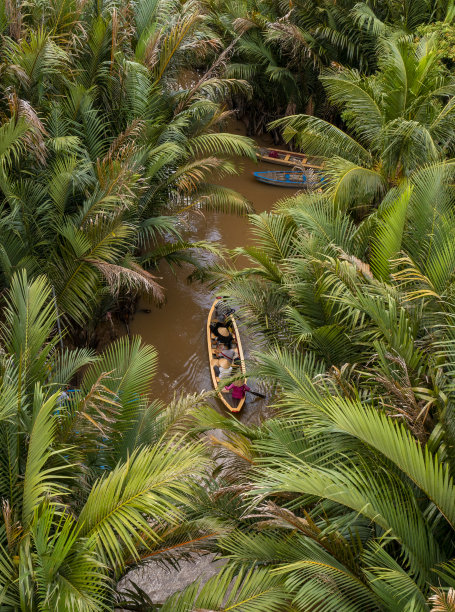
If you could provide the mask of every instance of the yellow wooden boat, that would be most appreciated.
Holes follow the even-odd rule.
[[[215,373],[214,367],[218,362],[216,351],[218,342],[215,335],[211,332],[210,325],[220,321],[217,316],[216,308],[221,299],[217,296],[209,312],[207,323],[207,340],[210,371],[213,386],[217,391],[220,385],[220,380]],[[226,325],[234,339],[231,347],[237,349],[239,356],[239,366],[243,374],[245,373],[244,355],[237,324],[232,313],[228,316],[228,321]],[[230,391],[224,391],[223,387],[218,393],[218,396],[224,405],[232,412],[239,412],[242,408],[245,402],[245,397],[238,402],[233,399]],[[242,382],[246,384],[246,377]]]
[[[323,159],[315,156],[309,156],[303,153],[286,151],[278,149],[261,147],[257,151],[256,155],[258,160],[290,167],[301,166],[318,170],[323,169]]]

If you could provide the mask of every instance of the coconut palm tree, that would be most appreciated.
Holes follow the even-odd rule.
[[[3,309],[0,405],[0,436],[3,447],[0,463],[0,484],[2,501],[0,582],[1,586],[1,605],[4,610],[104,610],[113,608],[115,581],[137,563],[168,562],[191,549],[191,540],[205,539],[213,533],[194,512],[193,507],[209,464],[202,445],[180,434],[182,411],[175,406],[166,411],[157,401],[150,403],[147,397],[148,388],[156,366],[156,353],[152,347],[142,345],[139,338],[119,340],[98,357],[90,349],[60,349],[61,336],[55,334],[56,314],[51,288],[42,275],[30,282],[23,272],[13,276]]]
[[[451,158],[454,150],[453,136],[454,122],[453,105],[455,89],[453,78],[440,63],[434,41],[423,39],[416,43],[406,38],[386,38],[380,40],[378,47],[378,72],[367,77],[357,71],[337,67],[325,72],[321,78],[329,98],[340,110],[344,125],[340,127],[318,118],[306,115],[288,117],[273,123],[274,127],[283,126],[285,140],[294,139],[300,149],[327,157],[325,173],[327,190],[338,205],[352,207],[379,202],[388,189],[399,183],[425,164]]]
[[[194,62],[218,45],[194,2],[183,3],[178,10],[173,1],[149,2],[143,0],[127,11],[109,3],[92,6],[63,2],[42,3],[31,12],[5,21],[4,58],[2,85],[5,95],[3,130],[3,171],[0,179],[3,211],[0,232],[2,243],[1,285],[6,288],[15,270],[24,266],[30,275],[45,272],[53,286],[60,311],[70,326],[80,326],[112,309],[119,294],[145,292],[161,300],[164,293],[149,270],[165,259],[190,261],[197,249],[216,248],[205,243],[189,244],[182,238],[180,212],[206,208],[242,213],[251,209],[245,198],[213,182],[213,177],[238,172],[231,156],[254,154],[249,140],[220,131],[228,114],[220,103],[232,92],[247,86],[242,82],[219,79],[215,71],[198,77],[196,85],[185,86],[179,71],[182,62]]]

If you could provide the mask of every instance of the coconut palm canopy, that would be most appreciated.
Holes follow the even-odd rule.
[[[201,444],[184,438],[179,432],[179,416],[183,411],[175,406],[165,412],[159,402],[149,402],[146,392],[156,368],[156,352],[151,346],[142,346],[140,338],[120,339],[100,356],[87,349],[61,350],[58,336],[51,337],[57,317],[50,285],[42,275],[31,282],[24,272],[13,276],[3,312],[4,320],[1,335],[0,437],[2,445],[0,464],[0,487],[2,500],[0,581],[2,610],[105,610],[113,606],[115,581],[130,567],[142,559],[167,563],[194,539],[208,537],[213,531],[194,515],[194,507],[209,460]],[[76,378],[79,385],[75,388],[70,385]]]
[[[325,172],[327,180],[326,185],[336,203],[345,206],[378,201],[389,188],[399,183],[425,164],[452,158],[454,151],[453,135],[455,118],[454,109],[455,82],[453,77],[440,62],[434,40],[423,38],[418,44],[407,38],[381,38],[378,44],[378,71],[368,77],[355,70],[338,67],[324,72],[321,79],[330,100],[340,108],[345,129],[313,116],[303,115],[280,119],[274,126],[284,125],[284,135],[287,140],[294,139],[303,150],[328,157]]]
[[[195,207],[246,212],[249,206],[242,196],[212,182],[213,176],[237,172],[228,156],[253,154],[249,140],[220,131],[230,112],[219,103],[233,92],[249,87],[244,81],[218,78],[217,71],[183,73],[183,68],[201,61],[220,47],[221,42],[211,32],[196,2],[145,1],[132,4],[59,2],[25,6],[4,4],[2,26],[2,114],[0,162],[1,170],[2,216],[0,225],[2,286],[7,288],[16,269],[25,268],[29,274],[45,273],[54,287],[57,302],[67,323],[80,325],[111,306],[113,296],[130,289],[148,292],[158,301],[163,300],[163,289],[149,271],[162,257],[178,261],[178,254],[212,246],[203,243],[191,245],[183,240],[177,212]]]
[[[237,250],[254,264],[240,271],[214,270],[215,278],[229,284],[232,299],[261,334],[265,350],[258,354],[250,374],[273,383],[277,391],[276,416],[258,428],[249,428],[207,412],[198,416],[201,428],[225,427],[230,444],[218,441],[234,482],[243,485],[244,514],[252,522],[219,542],[221,550],[238,568],[269,567],[269,576],[281,577],[280,585],[288,593],[290,610],[449,610],[454,583],[453,490],[453,268],[454,204],[452,165],[433,165],[415,172],[406,188],[392,188],[378,209],[359,224],[323,195],[301,196],[282,202],[274,211],[252,217],[255,245]]]
[[[0,610],[11,611],[105,611],[119,607],[134,611],[345,612],[438,612],[455,610],[455,428],[454,424],[455,304],[454,80],[450,32],[455,16],[453,1],[355,2],[348,0],[236,1],[150,0],[99,2],[47,0],[38,3],[0,2],[0,437],[2,444],[0,459]],[[219,253],[218,245],[186,242],[183,230],[188,210],[253,212],[244,197],[220,185],[217,178],[237,172],[237,158],[255,154],[252,140],[223,131],[235,108],[248,119],[251,134],[269,129],[306,153],[325,156],[323,189],[279,201],[271,211],[249,216],[253,240],[230,254],[240,262],[211,265],[210,282],[231,301],[256,342],[248,363],[249,375],[268,389],[268,419],[254,426],[212,410],[206,396],[181,396],[167,407],[150,398],[150,381],[157,369],[157,352],[138,338],[119,338],[99,354],[78,340],[77,329],[95,329],[100,318],[123,301],[147,293],[160,303],[165,291],[155,273],[160,262],[197,261],[197,249]],[[223,561],[215,576],[177,591],[166,601],[155,601],[140,584],[117,585],[133,568],[158,563],[172,569],[206,552]]]

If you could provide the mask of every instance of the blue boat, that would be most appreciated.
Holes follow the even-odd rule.
[[[310,169],[305,171],[266,171],[254,172],[254,177],[259,181],[271,185],[301,189],[315,189],[321,186],[324,178]]]

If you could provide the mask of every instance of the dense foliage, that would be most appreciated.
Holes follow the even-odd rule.
[[[156,369],[156,352],[151,346],[141,346],[141,338],[117,340],[100,356],[87,349],[61,350],[58,335],[49,340],[57,317],[50,287],[43,275],[30,282],[24,272],[13,277],[3,311],[0,401],[0,437],[2,448],[0,463],[0,493],[2,501],[0,578],[1,586],[1,610],[104,610],[114,607],[115,582],[126,570],[142,560],[170,562],[187,540],[210,535],[211,529],[193,512],[209,460],[201,444],[181,436],[179,420],[182,411],[171,406],[166,410],[157,402],[148,402],[145,392]],[[77,388],[68,388],[75,379],[79,380]]]
[[[358,4],[352,12],[376,36],[376,59],[368,68],[334,65],[322,70],[319,77],[329,100],[341,113],[329,120],[309,113],[280,119],[272,124],[304,151],[326,157],[323,191],[281,201],[273,211],[250,217],[256,242],[235,252],[251,261],[250,267],[214,269],[214,282],[229,292],[240,313],[262,340],[263,348],[251,365],[251,374],[275,384],[275,415],[260,427],[250,428],[207,411],[197,417],[201,428],[222,427],[227,438],[217,440],[228,483],[241,489],[238,502],[244,511],[235,531],[219,539],[220,552],[232,567],[255,570],[266,579],[276,578],[276,609],[336,611],[438,611],[455,609],[454,491],[453,300],[455,229],[453,180],[454,90],[448,46],[441,47],[437,35],[445,29],[429,17],[406,25],[403,19],[373,16],[374,7]],[[414,27],[430,38],[408,36]],[[289,597],[285,607],[280,601],[280,586]],[[445,28],[451,27],[452,11],[448,6]]]
[[[247,83],[219,78],[215,69],[199,73],[191,71],[192,62],[203,59],[211,49],[219,49],[221,42],[214,36],[195,2],[149,1],[134,3],[89,3],[63,0],[24,5],[6,2],[0,3],[1,52],[0,107],[1,114],[0,183],[2,208],[1,227],[0,287],[7,288],[16,269],[26,269],[30,275],[44,273],[53,287],[62,316],[70,326],[94,326],[116,303],[118,295],[133,290],[151,293],[157,301],[163,300],[163,290],[149,271],[162,257],[177,261],[179,256],[188,260],[196,247],[214,248],[203,243],[190,245],[183,240],[177,212],[197,207],[243,211],[249,208],[243,197],[212,182],[214,174],[236,173],[236,167],[226,158],[233,154],[252,154],[248,140],[219,131],[229,113],[220,102],[237,89],[247,90]]]
[[[455,300],[455,93],[453,40],[454,4],[449,0],[378,1],[324,0],[156,0],[118,1],[50,0],[29,3],[0,1],[0,307],[0,500],[0,611],[111,610],[118,604],[131,610],[279,612],[432,612],[455,611]],[[163,260],[194,262],[197,248],[218,250],[213,244],[185,242],[182,217],[190,209],[252,211],[243,197],[214,182],[214,176],[237,172],[232,156],[253,156],[252,141],[223,131],[234,110],[254,135],[270,129],[272,137],[325,159],[323,189],[283,200],[270,212],[249,216],[255,242],[232,253],[251,262],[241,269],[225,261],[211,270],[213,286],[222,287],[257,340],[258,350],[247,367],[272,388],[271,418],[254,428],[212,410],[199,396],[183,398],[166,407],[148,399],[149,384],[156,367],[156,352],[137,338],[118,340],[98,355],[87,346],[100,319],[144,291],[162,301],[164,290],[152,273]],[[226,563],[206,585],[192,584],[162,604],[152,601],[138,585],[118,594],[117,582],[135,566],[157,562],[174,568],[180,559],[202,552],[214,554]]]
[[[431,610],[430,597],[444,598],[443,592],[454,585],[455,556],[452,514],[454,510],[453,313],[454,230],[452,168],[431,166],[417,173],[415,183],[396,188],[374,213],[357,226],[346,212],[329,207],[325,197],[301,196],[284,203],[278,210],[252,218],[258,243],[241,251],[256,265],[230,274],[231,292],[250,322],[254,320],[270,349],[257,356],[256,375],[275,382],[279,390],[275,417],[256,430],[226,422],[226,426],[232,433],[231,444],[248,469],[243,478],[248,514],[257,517],[254,525],[221,543],[237,563],[267,565],[280,575],[297,610]],[[213,427],[220,419],[211,414],[207,426]]]

